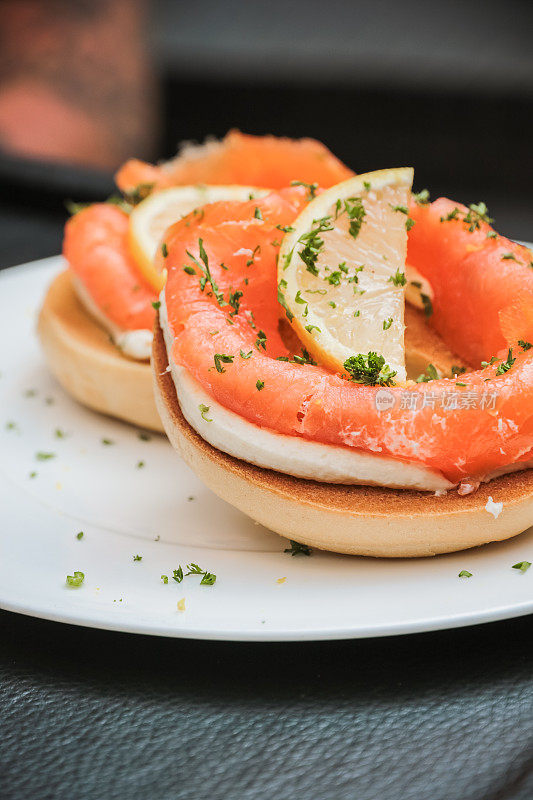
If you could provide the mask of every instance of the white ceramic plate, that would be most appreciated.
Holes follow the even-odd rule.
[[[53,620],[123,631],[182,637],[241,640],[304,640],[391,635],[466,625],[522,615],[533,611],[533,568],[523,574],[511,566],[521,560],[533,561],[533,530],[507,542],[457,554],[417,560],[378,560],[319,553],[295,557],[283,552],[288,542],[259,526],[215,496],[189,471],[162,435],[141,439],[135,429],[89,411],[70,400],[48,374],[34,332],[37,309],[49,281],[63,265],[58,257],[0,272],[0,607]],[[200,586],[198,576],[187,577],[179,584],[172,579],[173,570],[192,561],[218,576],[214,586]],[[65,578],[76,570],[86,573],[84,584],[78,589],[66,587]],[[37,461],[38,452],[55,453],[52,459]],[[474,573],[472,579],[457,578],[462,568]],[[169,575],[168,585],[161,582],[161,574]],[[177,610],[184,597],[185,611]]]

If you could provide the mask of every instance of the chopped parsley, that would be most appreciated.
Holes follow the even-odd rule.
[[[392,370],[385,362],[385,358],[372,350],[366,355],[361,353],[350,357],[344,362],[344,368],[354,382],[369,385],[392,386],[396,385],[393,379],[398,372]]]
[[[133,556],[133,560],[134,562],[138,562],[142,561],[142,556],[138,554],[137,554]]]
[[[321,329],[318,326],[310,324],[305,326],[305,330],[309,332],[311,334],[313,330],[317,330],[320,334],[321,333]]]
[[[336,303],[333,301],[328,301],[328,305],[331,307],[335,309],[336,307]]]
[[[424,373],[420,374],[416,379],[416,383],[424,383],[439,379],[439,375],[434,365],[430,363],[427,367]]]
[[[184,573],[182,566],[179,565],[178,569],[173,570],[173,578],[177,583],[181,583],[186,576],[193,575],[202,575],[202,580],[200,581],[200,585],[213,585],[216,581],[216,575],[204,570],[196,564],[191,563],[186,565],[187,572]]]
[[[395,205],[389,204],[393,211],[402,213],[406,215],[407,217],[408,213],[408,209],[406,206],[400,205]]]
[[[114,441],[108,438],[102,438],[101,440],[101,444],[105,446],[110,446],[114,444]]]
[[[383,330],[387,330],[392,326],[393,322],[393,318],[391,317],[387,318],[389,319],[383,321]]]
[[[196,275],[196,271],[195,271],[194,267],[193,267],[189,265],[185,265],[183,268],[183,271],[190,275]]]
[[[425,205],[429,203],[430,193],[426,188],[417,193],[412,193],[412,198],[417,205]]]
[[[486,238],[489,239],[495,239],[499,236],[498,235],[495,231],[491,231],[486,234]]]
[[[256,383],[256,388],[259,392],[260,391],[264,388],[265,384],[263,380],[258,379]]]
[[[337,270],[332,272],[324,279],[331,285],[337,286],[340,285],[342,275],[341,271]]]
[[[200,281],[200,288],[202,293],[209,282],[213,294],[221,307],[227,305],[223,298],[223,293],[219,289],[211,273],[209,265],[208,257],[203,245],[203,239],[199,237],[198,242],[200,262],[189,250],[186,250],[187,255],[192,259],[202,274]]]
[[[233,363],[234,357],[233,355],[224,354],[216,353],[214,356],[214,364],[216,369],[218,373],[222,373],[226,371],[222,364],[225,363]]]
[[[151,436],[148,432],[144,431],[138,431],[137,434],[138,439],[142,441],[150,441],[152,437]]]
[[[331,224],[331,217],[327,216],[320,219],[314,220],[312,230],[299,237],[298,242],[305,246],[298,253],[301,259],[305,264],[308,271],[313,275],[318,276],[318,270],[316,264],[320,251],[325,243],[320,235],[326,231],[334,230]]]
[[[210,408],[211,407],[204,405],[206,404],[200,404],[198,407],[201,413],[201,416],[204,421],[208,422],[212,422],[212,419],[209,418],[205,415],[209,412]]]
[[[136,467],[137,469],[141,469],[145,467],[145,462],[142,460],[141,460],[137,462]]]
[[[496,370],[496,375],[500,375],[510,370],[516,360],[512,353],[512,348],[509,348],[507,360],[499,364]]]
[[[293,226],[287,225],[289,226],[284,226],[280,224],[274,226],[281,231],[285,233],[294,232],[295,228]]]
[[[158,301],[152,301],[152,306],[155,310],[159,310],[161,305],[161,301],[157,300]]]
[[[415,224],[415,220],[410,217],[408,217],[406,221],[405,226],[408,233],[413,227],[416,223]]]
[[[406,278],[405,273],[400,271],[399,267],[394,275],[389,277],[388,282],[392,282],[394,286],[405,286],[406,282]]]
[[[361,198],[357,197],[351,197],[344,200],[344,208],[350,221],[349,226],[349,234],[354,238],[358,237],[366,213]]]
[[[84,536],[84,532],[82,531],[81,531],[76,534],[76,538],[77,540],[81,540]]]
[[[256,255],[260,253],[261,251],[261,247],[259,244],[253,249],[252,253],[251,258],[247,260],[246,265],[247,266],[251,266],[254,264]]]
[[[250,358],[252,356],[253,352],[253,350],[251,350],[247,353],[245,353],[241,348],[240,352],[240,356],[241,358],[246,360]]]
[[[284,553],[289,553],[293,556],[301,555],[310,556],[312,552],[311,548],[306,545],[293,540],[289,540],[290,544],[289,548],[284,549]]]
[[[518,262],[518,260],[515,254],[511,252],[507,252],[507,253],[502,254],[501,259],[504,260],[512,260],[516,262]]]
[[[168,584],[168,576],[166,575],[161,575],[161,579],[164,584]]]
[[[254,210],[254,218],[261,220],[263,220],[263,218],[260,207],[256,206]]]
[[[490,225],[494,220],[488,216],[488,208],[484,202],[470,204],[467,212],[463,214],[462,221],[468,225],[468,231],[472,233],[480,228],[482,222]],[[460,208],[456,207],[445,216],[440,218],[441,223],[461,219],[461,213]]]
[[[527,351],[533,347],[533,344],[525,341],[523,340],[518,340],[518,345],[524,350],[522,351]]]
[[[433,307],[431,299],[427,294],[421,293],[420,296],[423,306],[424,313],[427,318],[431,317],[433,313]]]
[[[463,578],[468,578],[472,577],[473,574],[467,570],[461,570],[459,574],[458,573],[458,577]]]
[[[363,184],[364,188],[366,191],[370,191],[371,189],[371,183],[367,181],[364,181]]]
[[[81,586],[84,580],[85,576],[83,572],[79,571],[75,571],[73,575],[67,575],[66,582],[68,586],[77,588]]]
[[[243,295],[242,291],[237,290],[234,292],[229,292],[229,304],[234,310],[230,313],[233,315],[238,314],[240,305],[240,301]]]
[[[452,377],[457,375],[464,374],[466,371],[466,367],[454,365],[452,365],[451,372]]]
[[[266,344],[267,338],[266,334],[263,330],[259,330],[257,336],[255,343],[256,348],[259,349],[261,346],[265,351],[266,349]]]
[[[16,425],[18,424],[13,421],[7,421],[5,425],[6,430],[17,430],[18,426]]]
[[[284,296],[283,291],[287,286],[287,282],[283,279],[281,279],[278,284],[277,298],[279,303],[285,311],[287,319],[291,322],[294,317],[294,315],[288,306]]]
[[[512,566],[513,569],[519,570],[523,573],[525,573],[531,566],[531,562],[527,561],[523,561],[517,563]]]
[[[318,183],[312,182],[314,183],[309,183],[302,181],[293,180],[290,184],[292,186],[303,186],[308,190],[307,195],[307,200],[309,201],[315,198],[316,194],[316,190],[318,189]]]
[[[67,434],[61,429],[60,428],[56,428],[54,433],[55,437],[59,439],[66,438]]]
[[[37,461],[46,461],[52,459],[56,457],[56,453],[48,452],[38,451],[35,456]]]
[[[164,241],[161,246],[161,251],[164,258],[167,258],[169,253],[167,244]]]

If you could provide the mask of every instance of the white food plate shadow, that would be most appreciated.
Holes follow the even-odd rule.
[[[516,562],[533,559],[533,529],[506,542],[437,558],[405,560],[356,558],[316,552],[309,557],[283,553],[288,542],[251,521],[209,491],[183,463],[162,435],[144,433],[86,410],[71,400],[47,373],[35,333],[36,314],[49,281],[63,267],[60,257],[54,257],[0,272],[0,307],[2,323],[0,346],[0,602],[2,608],[52,620],[121,631],[189,638],[268,641],[336,639],[400,634],[455,627],[524,615],[533,611],[533,568],[526,574],[511,568]],[[178,584],[173,579],[173,570],[192,561],[218,576],[214,586],[203,586],[194,574]],[[85,572],[81,588],[69,588],[64,579],[76,571]],[[464,568],[473,574],[468,580],[457,575]],[[53,454],[39,461],[38,454]],[[166,585],[160,575],[170,576]]]

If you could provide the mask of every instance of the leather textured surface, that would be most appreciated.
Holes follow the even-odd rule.
[[[95,800],[171,798],[191,800],[451,800],[529,800],[533,797],[532,742],[531,617],[459,630],[404,637],[342,642],[275,644],[213,643],[153,638],[79,628],[0,612],[0,796],[5,800]]]

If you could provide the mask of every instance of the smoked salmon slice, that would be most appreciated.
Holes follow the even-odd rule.
[[[155,315],[152,304],[157,298],[154,290],[142,276],[128,246],[129,215],[112,204],[101,203],[92,205],[73,215],[66,224],[63,248],[63,254],[71,269],[94,303],[110,321],[123,330],[152,329]]]
[[[481,205],[467,207],[444,198],[432,202],[420,205],[412,201],[409,214],[415,223],[408,235],[407,263],[418,271],[430,284],[434,293],[430,323],[454,351],[474,367],[516,344],[518,340],[533,341],[533,254],[528,248],[497,234],[489,224],[485,208]]]
[[[158,167],[135,159],[125,163],[116,174],[115,179],[118,186],[123,192],[130,192],[140,185],[153,183],[156,189],[185,184],[242,184],[276,189],[286,187],[293,181],[316,183],[322,187],[327,188],[346,179],[354,174],[321,143],[309,138],[296,140],[282,137],[268,136],[252,136],[232,129],[221,142],[209,141],[203,145],[186,145],[176,158]]]
[[[307,353],[287,345],[280,331],[276,281],[279,238],[306,200],[295,188],[246,203],[223,203],[205,207],[203,215],[190,215],[172,226],[165,235],[166,256],[158,255],[168,272],[162,315],[173,343],[171,354],[218,403],[264,428],[329,444],[342,445],[427,466],[454,482],[478,480],[507,465],[528,461],[533,455],[533,347],[516,345],[501,361],[456,378],[386,388],[353,382],[312,363]],[[439,267],[450,273],[434,288],[437,319],[446,319],[443,298],[452,296],[446,282],[460,288],[462,279],[454,274],[463,267],[463,261],[445,261],[442,255]],[[475,356],[471,346],[447,324],[441,323],[444,339],[453,339],[455,350]],[[433,221],[431,208],[424,215],[415,209],[422,230]],[[390,393],[386,411],[377,400],[378,391]],[[488,330],[476,347],[488,347]],[[466,337],[471,329],[463,324],[460,329]],[[479,235],[467,242],[481,245]],[[438,266],[426,270],[436,274]],[[481,301],[482,285],[477,290]]]

